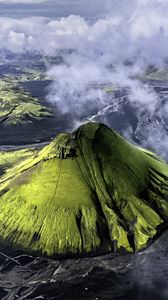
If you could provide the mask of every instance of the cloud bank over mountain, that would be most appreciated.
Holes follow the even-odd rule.
[[[73,49],[84,56],[93,60],[99,56],[104,58],[109,56],[109,63],[122,62],[128,60],[135,60],[158,63],[161,64],[167,56],[168,20],[165,14],[165,10],[168,6],[164,0],[150,1],[137,0],[139,1],[129,1],[124,5],[124,1],[105,1],[107,7],[111,8],[104,18],[97,19],[90,25],[83,17],[72,15],[68,17],[54,20],[42,17],[33,17],[21,19],[0,18],[0,47],[16,52],[37,51],[50,55],[55,55],[56,51],[62,49]],[[67,0],[61,2],[66,4]],[[70,4],[75,2],[70,0]],[[81,3],[83,1],[75,1]],[[121,7],[118,3],[122,3]]]
[[[101,108],[109,104],[109,99],[103,89],[98,86],[104,84],[130,88],[130,100],[134,106],[144,107],[153,113],[157,107],[158,98],[153,89],[146,85],[142,84],[139,80],[135,78],[137,74],[143,74],[148,65],[154,65],[158,67],[164,67],[168,57],[167,49],[168,39],[168,20],[165,12],[168,8],[168,3],[164,0],[137,0],[133,1],[117,0],[112,1],[106,0],[103,2],[99,0],[87,1],[65,0],[63,1],[57,0],[57,7],[64,9],[68,7],[72,7],[72,12],[83,11],[86,16],[89,10],[95,9],[95,13],[96,19],[87,19],[77,14],[57,19],[42,17],[32,17],[19,19],[9,18],[0,18],[0,50],[5,49],[17,53],[38,52],[45,56],[62,56],[62,63],[49,68],[48,73],[53,80],[48,96],[48,99],[57,105],[61,113],[71,112],[74,116],[74,119],[79,120],[81,116],[86,115],[89,107],[92,110]],[[99,15],[102,8],[104,16]],[[54,2],[50,1],[53,5],[54,9]]]

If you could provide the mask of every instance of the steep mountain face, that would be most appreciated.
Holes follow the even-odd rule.
[[[82,126],[75,132],[71,134],[60,134],[52,143],[41,150],[29,153],[18,162],[18,156],[13,167],[8,168],[0,180],[0,237],[3,243],[18,249],[49,255],[50,256],[75,254],[73,255],[113,252],[124,250],[132,252],[142,249],[154,238],[162,227],[166,226],[168,215],[168,166],[153,154],[130,144],[115,132],[102,124],[96,123],[89,123]]]

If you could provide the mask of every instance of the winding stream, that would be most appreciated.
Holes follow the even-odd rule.
[[[85,299],[90,300],[117,300],[121,299],[128,300],[151,300],[168,299],[168,288],[167,284],[168,274],[168,230],[146,250],[137,254],[129,255],[108,255],[85,259],[55,260],[24,255],[20,255],[13,260],[1,257],[0,276],[0,299],[6,300],[23,299],[48,299],[81,300]]]

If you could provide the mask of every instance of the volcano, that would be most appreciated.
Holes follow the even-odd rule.
[[[41,150],[39,150],[6,169],[5,173],[0,177],[0,237],[1,243],[17,249],[32,253],[36,253],[49,256],[66,255],[85,255],[124,251],[129,252],[136,252],[147,246],[167,224],[168,216],[168,168],[167,164],[151,152],[132,145],[114,131],[99,123],[89,123],[83,125],[73,133],[60,134],[48,145]]]

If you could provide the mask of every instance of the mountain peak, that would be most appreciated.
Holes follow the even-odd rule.
[[[152,153],[132,145],[114,131],[100,123],[89,123],[83,125],[73,133],[60,134],[48,145],[15,166],[7,170],[0,180],[0,236],[1,240],[15,248],[37,253],[46,254],[50,256],[57,255],[77,255],[114,252],[123,250],[128,252],[132,252],[140,250],[147,246],[152,239],[157,235],[161,228],[166,226],[168,215],[168,205],[167,201],[168,191],[168,165],[159,159]]]

